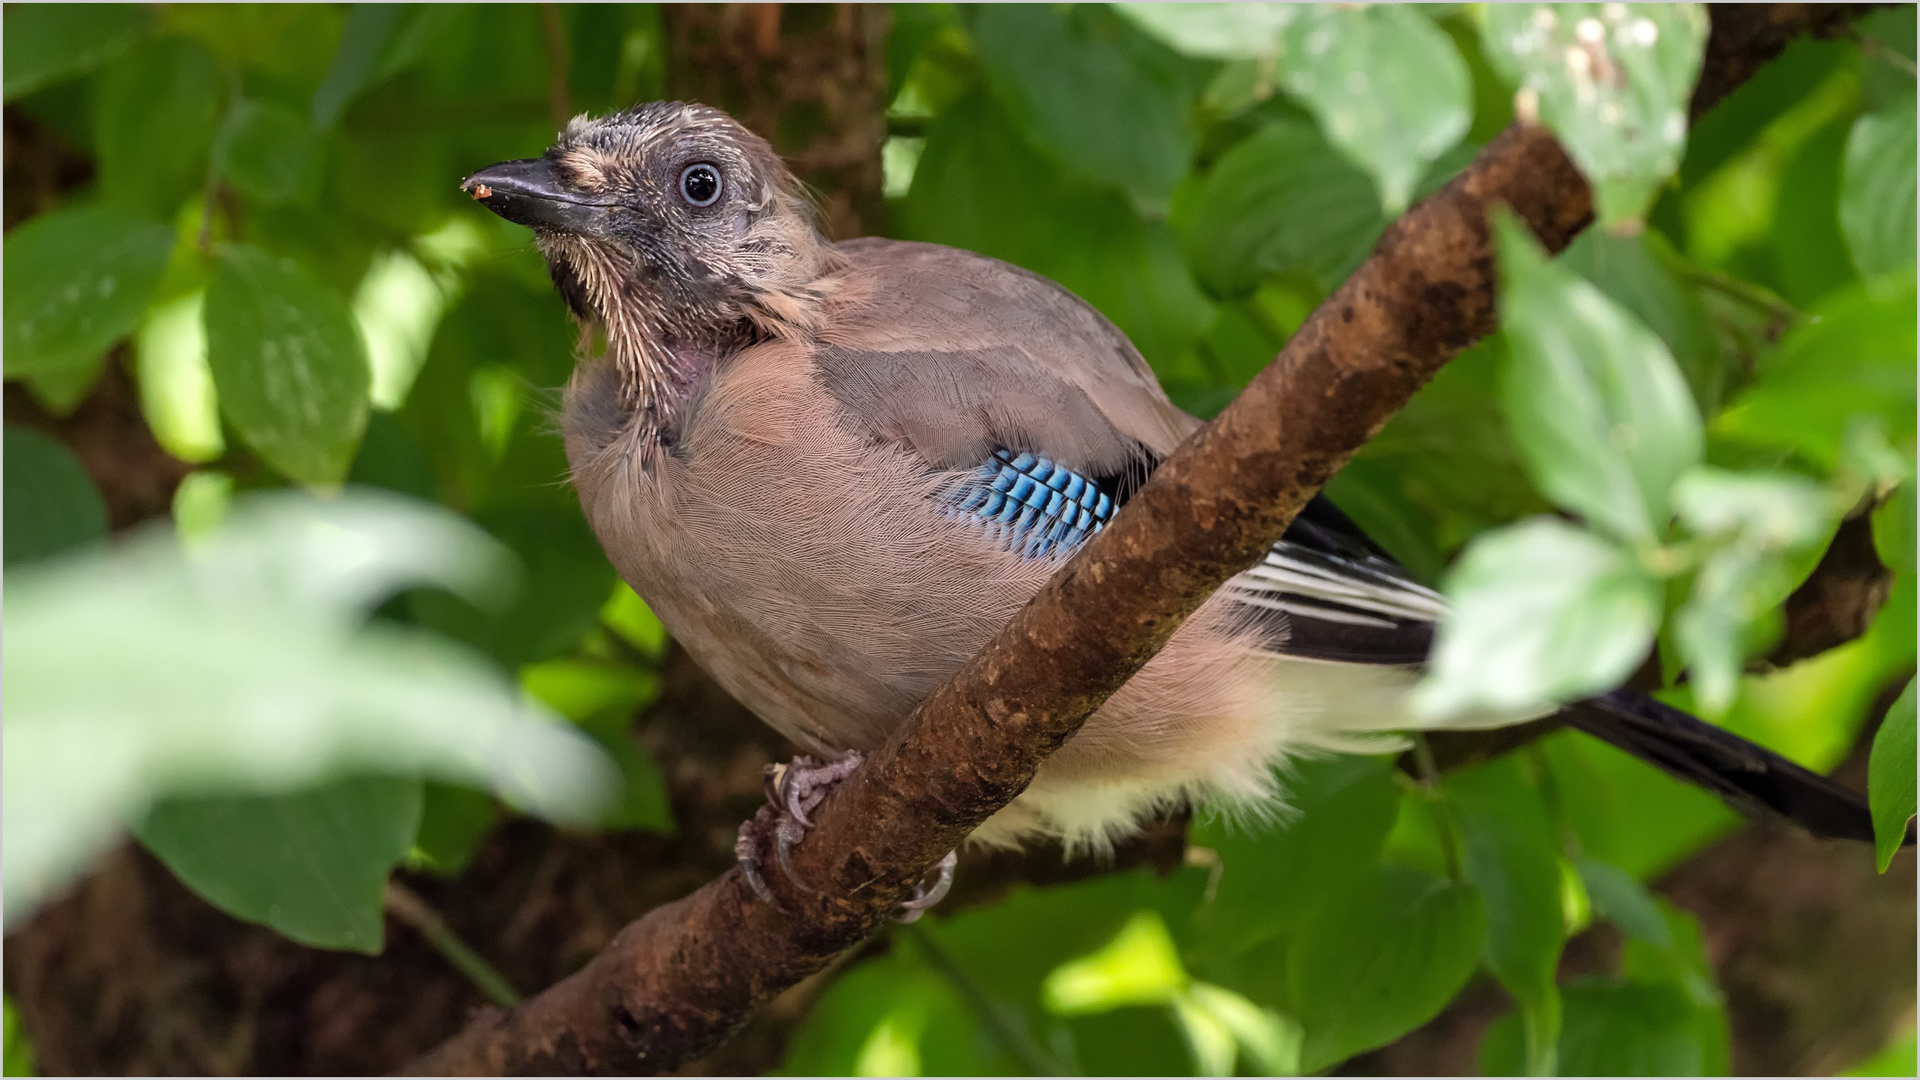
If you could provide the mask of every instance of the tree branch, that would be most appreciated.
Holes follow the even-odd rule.
[[[930,866],[1024,789],[1043,760],[1159,649],[1187,615],[1228,578],[1256,562],[1309,498],[1451,357],[1494,328],[1496,283],[1486,215],[1492,203],[1506,203],[1556,252],[1591,219],[1591,191],[1557,143],[1541,128],[1513,127],[1495,139],[1457,179],[1394,223],[1363,267],[1313,314],[1272,365],[1160,467],[1111,526],[1093,538],[977,657],[939,688],[824,804],[794,863],[809,892],[774,874],[784,911],[757,901],[737,869],[626,927],[587,967],[511,1011],[488,1011],[410,1068],[415,1073],[588,1073],[665,1071],[708,1052],[745,1022],[750,1012],[869,935]]]

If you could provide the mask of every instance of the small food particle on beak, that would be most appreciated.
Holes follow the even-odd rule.
[[[471,195],[474,200],[482,200],[491,197],[493,193],[491,188],[483,183],[475,186],[472,190]]]

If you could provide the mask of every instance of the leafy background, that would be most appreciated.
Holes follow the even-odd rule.
[[[454,185],[475,166],[541,152],[562,116],[661,96],[674,40],[653,6],[12,6],[5,17],[9,176],[5,261],[6,466],[8,928],[62,892],[124,829],[206,902],[312,947],[381,953],[393,913],[496,1001],[514,995],[485,954],[415,906],[531,813],[604,837],[686,835],[660,755],[633,727],[676,670],[660,626],[614,575],[568,491],[550,413],[571,365],[572,332],[525,232],[463,202]],[[1436,716],[1504,699],[1561,700],[1619,683],[1653,651],[1664,695],[1819,771],[1841,764],[1914,665],[1914,20],[1911,6],[1874,13],[1834,40],[1802,40],[1691,126],[1685,112],[1706,23],[1695,7],[1393,7],[898,5],[885,41],[884,231],[969,248],[1043,272],[1097,305],[1129,334],[1183,407],[1211,416],[1275,353],[1409,202],[1436,188],[1520,113],[1552,125],[1595,185],[1601,222],[1551,263],[1510,226],[1500,231],[1503,330],[1457,359],[1330,484],[1329,494],[1421,577],[1445,585],[1457,603],[1421,701]],[[1487,1073],[1725,1074],[1733,1065],[1727,1000],[1697,918],[1648,885],[1738,826],[1718,802],[1604,746],[1565,732],[1443,777],[1381,757],[1303,762],[1287,779],[1293,813],[1262,823],[1195,816],[1178,866],[1012,890],[897,931],[811,989],[773,1061],[796,1074],[1318,1072],[1395,1042],[1465,995],[1505,1002],[1472,1053]],[[1798,663],[1753,665],[1781,635],[1781,605],[1851,518],[1896,577],[1866,635]],[[177,468],[169,515],[121,543],[101,540],[140,514],[109,502],[55,430],[117,384]],[[1872,746],[1872,798],[1886,837],[1913,814],[1913,690],[1907,687]],[[1833,1051],[1823,1065],[1912,1072],[1911,984],[1904,1035]],[[7,1072],[32,1068],[31,1036],[8,1000]],[[31,183],[14,183],[15,126],[43,137]],[[1562,953],[1596,926],[1612,945],[1575,963]]]

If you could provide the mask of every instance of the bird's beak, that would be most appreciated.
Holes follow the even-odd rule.
[[[556,229],[578,234],[595,235],[604,231],[610,212],[610,204],[591,201],[568,189],[552,162],[537,158],[508,161],[485,168],[466,177],[460,188],[496,214],[512,222],[538,228]]]

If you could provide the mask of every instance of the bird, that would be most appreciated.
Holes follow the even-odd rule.
[[[826,241],[805,190],[766,141],[712,106],[656,101],[598,118],[575,117],[542,157],[501,162],[465,177],[461,188],[497,215],[527,227],[583,337],[560,417],[573,486],[611,563],[719,685],[806,752],[769,774],[783,864],[824,794],[1005,625],[1077,549],[1127,507],[1129,497],[1201,422],[1173,405],[1130,340],[1094,307],[1046,277],[986,256],[946,246],[878,238]],[[1284,804],[1276,767],[1303,757],[1394,749],[1424,726],[1408,702],[1447,607],[1323,496],[1313,499],[1258,564],[1222,585],[970,841],[1006,848],[1048,838],[1073,851],[1103,852],[1173,806],[1196,805],[1258,816]],[[1624,688],[1564,707],[1565,722],[1710,790],[1749,815],[1784,817],[1818,835],[1870,840],[1872,821],[1860,796],[1765,749],[1645,695]],[[1539,711],[1463,716],[1446,727],[1496,727],[1535,719]],[[952,856],[902,915],[909,919],[939,898],[951,876]],[[738,853],[757,891],[770,900],[745,829]]]

